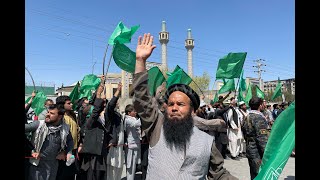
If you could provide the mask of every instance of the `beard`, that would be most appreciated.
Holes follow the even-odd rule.
[[[190,138],[193,133],[193,119],[191,115],[191,109],[190,111],[186,117],[180,120],[174,119],[176,118],[170,119],[166,111],[165,113],[165,117],[163,125],[164,135],[166,142],[167,146],[172,150],[173,147],[180,151],[184,151],[184,150],[187,146],[189,144]]]

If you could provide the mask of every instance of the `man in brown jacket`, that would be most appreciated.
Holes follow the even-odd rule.
[[[233,176],[223,167],[224,159],[217,149],[214,144],[213,137],[195,127],[193,121],[191,114],[199,107],[200,101],[199,97],[195,91],[190,87],[184,84],[176,84],[169,86],[164,98],[167,105],[163,115],[158,109],[158,104],[155,98],[150,95],[147,87],[148,81],[148,74],[146,70],[146,61],[156,46],[152,45],[153,41],[153,37],[148,33],[138,39],[138,43],[136,51],[136,61],[135,72],[133,81],[134,97],[133,103],[136,110],[142,121],[142,127],[149,141],[148,171],[147,175],[147,179],[157,179],[161,178],[170,179],[205,179],[207,175],[207,179],[238,179]]]

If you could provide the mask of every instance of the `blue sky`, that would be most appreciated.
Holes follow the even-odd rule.
[[[191,28],[195,46],[193,50],[193,76],[200,76],[207,71],[211,77],[210,90],[213,84],[219,59],[231,52],[248,52],[244,67],[244,77],[258,77],[257,68],[251,67],[257,64],[252,60],[265,59],[262,75],[264,81],[293,78],[295,77],[295,2],[291,0],[271,0],[265,1],[247,0],[241,1],[237,0],[211,1],[198,0],[170,1],[166,0],[158,1],[142,0],[136,1],[132,0],[112,1],[93,0],[89,1],[61,0],[50,1],[46,0],[27,0],[25,4],[25,65],[31,72],[37,85],[53,85],[57,87],[62,85],[69,85],[81,79],[88,74],[101,74],[103,57],[107,42],[117,24],[121,21],[128,27],[140,25],[139,29],[134,35],[130,44],[126,44],[131,50],[135,51],[138,36],[149,31],[155,38],[155,42],[157,46],[149,60],[156,62],[161,62],[161,47],[157,36],[161,30],[161,22],[166,20],[167,30],[170,34],[167,50],[167,61],[169,69],[173,69],[177,64],[187,72],[187,52],[184,46],[184,42],[187,37],[187,29]],[[122,72],[112,60],[109,72]],[[31,86],[32,81],[26,71],[25,82]],[[111,48],[109,48],[106,58],[106,63],[110,56]]]

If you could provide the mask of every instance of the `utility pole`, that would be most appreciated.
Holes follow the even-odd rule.
[[[266,61],[263,59],[257,59],[259,60],[254,60],[252,61],[257,62],[257,66],[252,66],[258,68],[258,71],[253,71],[258,73],[259,85],[260,90],[264,91],[264,89],[262,83],[261,72],[266,72],[265,70],[261,70],[261,66],[267,66],[260,61]]]

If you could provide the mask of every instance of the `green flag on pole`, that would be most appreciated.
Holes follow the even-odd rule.
[[[238,93],[238,102],[243,101],[245,101],[245,98],[243,96],[243,92],[239,90]]]
[[[81,93],[80,91],[79,98],[80,99],[84,97],[87,97],[89,101],[90,99],[91,101],[92,95],[92,90],[90,89],[84,89],[84,91],[83,89]]]
[[[271,132],[267,142],[259,172],[254,180],[261,180],[278,179],[284,167],[285,166],[292,151],[295,146],[295,102],[292,102],[289,107],[280,114],[274,124],[273,124]]]
[[[278,78],[278,82],[274,92],[271,98],[271,100],[273,100],[282,95],[281,89],[281,85],[280,78]]]
[[[218,91],[216,91],[215,96],[213,100],[213,103],[218,102]]]
[[[136,31],[137,31],[140,26],[139,25],[128,28],[120,21],[114,31],[110,37],[108,41],[108,44],[113,45],[117,43],[122,44],[126,43],[131,42],[131,38]]]
[[[173,72],[175,72],[179,70],[180,69],[182,69],[182,74],[181,75],[182,77],[181,78],[185,83],[185,84],[189,85],[192,81],[191,77],[178,65],[177,64]]]
[[[240,53],[230,53],[219,60],[218,66],[216,74],[216,79],[226,79],[239,78],[244,64],[247,53],[246,52],[242,52]]]
[[[69,96],[73,105],[72,108],[75,109],[76,107],[76,102],[79,98],[80,92],[79,94],[79,89],[80,85],[79,80],[76,85],[74,87]]]
[[[148,70],[148,86],[150,95],[154,96],[156,92],[157,87],[158,87],[166,80],[159,68],[156,66],[153,67]]]
[[[231,91],[235,90],[235,84],[234,79],[230,79],[226,81],[223,82],[225,82],[224,84],[220,89],[218,93],[218,94],[222,94],[222,93]]]
[[[175,84],[180,84],[180,83],[188,85],[192,82],[192,80],[188,74],[184,72],[182,68],[181,68],[177,65],[175,69],[172,73],[167,72],[168,77],[166,85],[167,89],[170,85]]]
[[[135,69],[136,57],[136,53],[132,51],[126,46],[124,44],[116,43],[112,52],[113,58],[118,67],[123,70],[130,73],[134,73]]]
[[[85,75],[81,83],[79,99],[83,97],[87,97],[90,100],[92,96],[91,90],[95,90],[97,89],[99,85],[101,80],[97,76],[93,74],[88,74],[90,75]]]
[[[260,89],[256,84],[256,91],[257,97],[264,99],[265,97],[265,96],[262,90],[260,90]]]
[[[34,111],[37,116],[39,116],[39,115],[45,108],[44,104],[47,98],[45,94],[41,91],[38,91],[32,102],[31,107]]]
[[[249,102],[252,97],[252,89],[250,88],[252,88],[250,83],[249,83],[246,95],[245,100],[246,105],[249,106]]]
[[[244,92],[247,88],[246,87],[246,83],[244,78],[243,77],[244,70],[242,70],[240,78],[240,82],[239,91]]]
[[[25,101],[25,104],[28,103],[32,96],[28,97]]]

